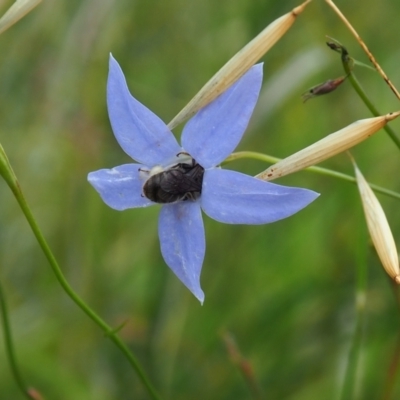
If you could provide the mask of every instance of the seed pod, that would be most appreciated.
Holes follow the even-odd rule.
[[[389,225],[384,212],[377,198],[355,163],[354,164],[355,172],[358,186],[363,206],[368,228],[371,238],[380,260],[385,270],[392,279],[398,284],[400,284],[400,272],[398,255],[394,239]]]
[[[222,93],[235,82],[251,67],[283,36],[306,6],[311,0],[306,1],[288,13],[275,20],[270,24],[259,34],[229,60],[200,90],[192,99],[177,115],[168,125],[171,130],[179,124],[193,115],[199,110],[204,107]]]
[[[18,1],[15,1],[9,8],[6,12],[0,19],[0,34],[9,28],[28,13],[36,6],[42,1],[40,0],[22,0]]]
[[[310,89],[306,92],[302,94],[302,98],[303,102],[305,102],[310,99],[321,95],[327,94],[335,90],[346,78],[346,76],[345,76],[334,79],[330,79],[323,83],[315,86]]]
[[[400,111],[381,116],[357,121],[350,125],[338,131],[331,134],[311,145],[288,157],[271,166],[267,169],[256,176],[257,178],[268,181],[290,174],[319,163],[337,154],[349,149],[367,138],[378,131],[390,121],[396,118],[400,115]]]

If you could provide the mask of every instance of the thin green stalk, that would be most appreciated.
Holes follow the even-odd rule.
[[[353,70],[354,61],[350,58],[346,49],[341,45],[341,52],[342,56],[341,58],[343,67],[350,82],[356,92],[367,107],[370,111],[375,117],[382,115],[375,106],[369,98],[356,77]],[[396,134],[390,126],[388,124],[383,128],[400,150],[400,140]]]
[[[250,158],[274,164],[282,159],[260,153],[249,151],[242,151],[233,153],[224,160],[222,164],[226,164],[235,160],[243,158]],[[304,169],[307,171],[309,171],[343,180],[355,184],[357,184],[355,177],[332,170],[320,167],[313,166]],[[368,182],[369,185],[375,192],[383,194],[400,200],[400,194],[398,193],[382,187]]]
[[[369,99],[358,80],[353,72],[352,72],[347,76],[351,84],[364,103],[374,116],[378,116],[382,115],[377,109],[374,105]],[[392,128],[388,125],[382,127],[390,137],[395,144],[400,150],[400,139],[396,135]]]
[[[361,347],[363,336],[363,330],[365,317],[366,307],[367,272],[367,263],[365,258],[365,252],[360,253],[362,246],[359,246],[360,251],[357,258],[356,279],[356,286],[355,309],[356,314],[355,319],[355,325],[353,335],[350,346],[347,365],[340,397],[341,400],[350,400],[357,397],[356,392],[356,387],[357,375],[360,358]],[[360,231],[360,235],[364,235],[364,233]],[[365,242],[365,240],[360,240],[360,242]]]
[[[381,398],[383,400],[389,400],[395,398],[392,395],[396,385],[398,381],[399,368],[400,364],[400,333],[398,333],[397,342],[394,351],[393,351],[386,378],[384,386],[384,392]]]
[[[222,332],[221,336],[224,343],[232,364],[237,368],[240,374],[243,378],[254,400],[260,400],[264,398],[260,385],[256,378],[254,371],[250,363],[242,354],[237,343],[233,336],[230,332]]]
[[[139,378],[147,390],[152,399],[159,400],[160,398],[150,381],[142,369],[137,359],[122,340],[118,336],[115,329],[113,329],[94,312],[79,296],[71,287],[65,278],[56,260],[39,228],[27,203],[18,182],[14,172],[2,147],[0,145],[0,173],[6,181],[12,191],[24,214],[41,248],[49,262],[52,269],[58,281],[66,293],[85,314],[97,324],[125,356],[137,374]]]
[[[398,377],[400,368],[400,330],[397,334],[397,342],[395,348],[392,352],[390,361],[386,377],[385,383],[383,386],[383,393],[380,400],[389,400],[394,398],[392,395],[398,381]],[[392,279],[388,279],[393,290],[393,293],[395,297],[398,309],[400,310],[400,292],[399,287]]]
[[[0,300],[1,318],[3,327],[5,347],[6,352],[11,371],[17,384],[17,385],[25,397],[31,400],[35,400],[35,397],[32,397],[29,392],[28,387],[24,381],[21,373],[18,366],[14,349],[11,331],[11,327],[9,322],[7,305],[4,293],[0,282]]]

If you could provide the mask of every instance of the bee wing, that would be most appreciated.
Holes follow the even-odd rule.
[[[176,195],[181,195],[183,196],[189,192],[201,192],[203,173],[204,175],[204,169],[200,165],[196,165],[192,168],[183,167],[179,165],[175,168],[164,172],[160,183],[160,187],[166,192]]]
[[[187,187],[187,192],[201,192],[204,170],[201,166],[197,164],[185,174],[185,179],[184,179],[186,187]]]

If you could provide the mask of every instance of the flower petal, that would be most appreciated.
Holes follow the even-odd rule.
[[[204,300],[204,294],[200,286],[200,274],[205,253],[205,240],[204,229],[200,206],[198,202],[186,201],[163,206],[160,214],[159,225],[159,236],[161,247],[161,251],[165,261],[175,274],[202,304]]]
[[[142,195],[142,190],[143,182],[139,177],[139,168],[144,166],[140,164],[126,164],[110,169],[103,169],[89,173],[88,180],[100,195],[105,203],[111,208],[122,211],[126,209],[138,207],[146,207],[155,203],[152,202]]]
[[[175,138],[164,122],[151,111],[133,97],[130,93],[123,73],[117,61],[110,55],[108,83],[107,84],[107,103],[109,116],[114,134],[119,144],[126,153],[135,160],[146,165],[152,166],[165,163],[182,151]]]
[[[306,189],[282,186],[263,181],[234,171],[218,169],[205,170],[201,198],[201,206],[206,214],[217,221],[230,224],[261,224],[273,222],[288,217],[302,209],[319,196],[319,194]]]
[[[258,98],[262,81],[262,64],[257,64],[250,69],[236,82],[228,89],[211,103],[199,111],[185,126],[182,135],[182,147],[200,164],[205,168],[209,168],[215,166],[226,158],[236,147],[239,143],[247,126]]]

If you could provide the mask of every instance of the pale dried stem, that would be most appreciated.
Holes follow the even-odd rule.
[[[388,85],[398,99],[400,100],[400,94],[390,80],[368,48],[357,32],[340,10],[333,2],[332,0],[325,0],[328,4],[336,13],[348,28],[354,36],[360,45],[367,55],[369,59],[376,69],[381,76]]]

